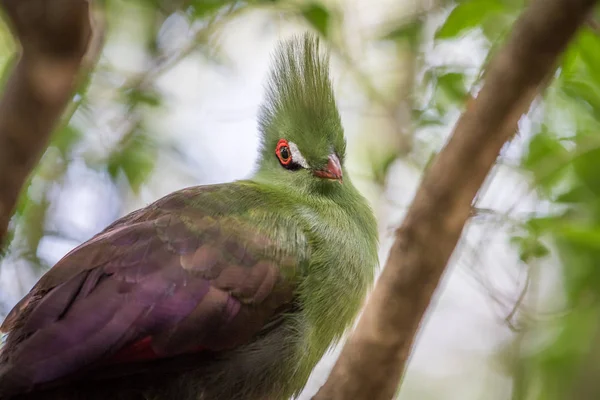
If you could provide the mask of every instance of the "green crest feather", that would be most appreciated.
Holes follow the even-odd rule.
[[[266,97],[259,114],[259,125],[262,135],[262,148],[264,157],[272,157],[272,152],[278,140],[284,138],[297,144],[305,158],[314,166],[324,163],[331,152],[336,152],[342,161],[345,153],[345,142],[339,113],[336,104],[329,74],[329,55],[323,51],[319,38],[311,34],[304,34],[281,43],[275,53],[271,72],[267,82]]]

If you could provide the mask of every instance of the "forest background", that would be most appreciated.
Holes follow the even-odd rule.
[[[334,85],[349,145],[349,169],[353,180],[371,203],[379,222],[382,266],[423,174],[449,137],[459,117],[482,87],[484,67],[505,41],[528,2],[524,0],[348,0],[313,2],[299,1],[107,0],[93,2],[94,34],[88,54],[89,67],[41,159],[24,188],[9,227],[0,266],[0,320],[44,272],[69,251],[119,217],[181,187],[230,181],[250,176],[256,159],[258,142],[256,116],[271,55],[278,40],[309,30],[319,33],[331,48]],[[600,14],[598,9],[590,15],[561,58],[551,81],[519,122],[517,135],[506,145],[476,199],[469,220],[415,342],[399,399],[562,399],[575,389],[600,394],[600,384],[592,379],[600,373],[600,200]],[[0,62],[4,84],[15,65],[17,48],[7,24],[0,25]],[[300,399],[308,399],[321,387],[341,350],[339,345],[321,361]]]

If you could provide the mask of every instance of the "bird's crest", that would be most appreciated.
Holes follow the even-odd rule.
[[[278,140],[283,137],[293,141],[301,147],[304,152],[312,149],[323,150],[325,158],[333,148],[342,153],[345,146],[340,116],[336,104],[329,72],[329,55],[322,47],[319,38],[309,33],[299,36],[295,36],[279,44],[273,58],[271,71],[267,83],[265,100],[260,110],[259,123],[263,136],[263,148],[268,154],[272,153]]]
[[[268,82],[266,100],[262,110],[263,118],[267,118],[282,109],[298,109],[302,108],[314,112],[329,112],[336,109],[334,96],[329,73],[329,55],[322,51],[319,38],[309,33],[283,42],[279,45],[274,56],[274,62]]]

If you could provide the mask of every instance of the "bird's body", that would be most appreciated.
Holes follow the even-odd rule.
[[[0,399],[93,399],[266,400],[285,400],[301,391],[316,363],[352,322],[372,281],[377,261],[377,236],[375,220],[365,200],[342,173],[345,144],[326,71],[316,40],[306,37],[281,48],[272,78],[268,101],[261,114],[262,155],[258,170],[252,179],[225,184],[194,187],[175,192],[119,220],[63,258],[34,287],[6,318],[1,330],[9,334],[0,354]],[[291,88],[304,92],[284,95]],[[325,149],[310,150],[314,144]],[[312,118],[299,118],[309,112]]]

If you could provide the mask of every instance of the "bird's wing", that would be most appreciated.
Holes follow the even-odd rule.
[[[295,287],[295,277],[301,264],[294,252],[282,250],[276,242],[239,219],[204,215],[193,209],[188,212],[168,213],[130,218],[128,223],[118,223],[67,255],[43,277],[27,296],[15,307],[2,326],[2,331],[9,333],[7,342],[0,354],[0,381],[4,379],[3,385],[24,389],[65,377],[97,363],[117,363],[172,356],[202,349],[214,351],[231,348],[248,341],[271,319],[292,303]]]

